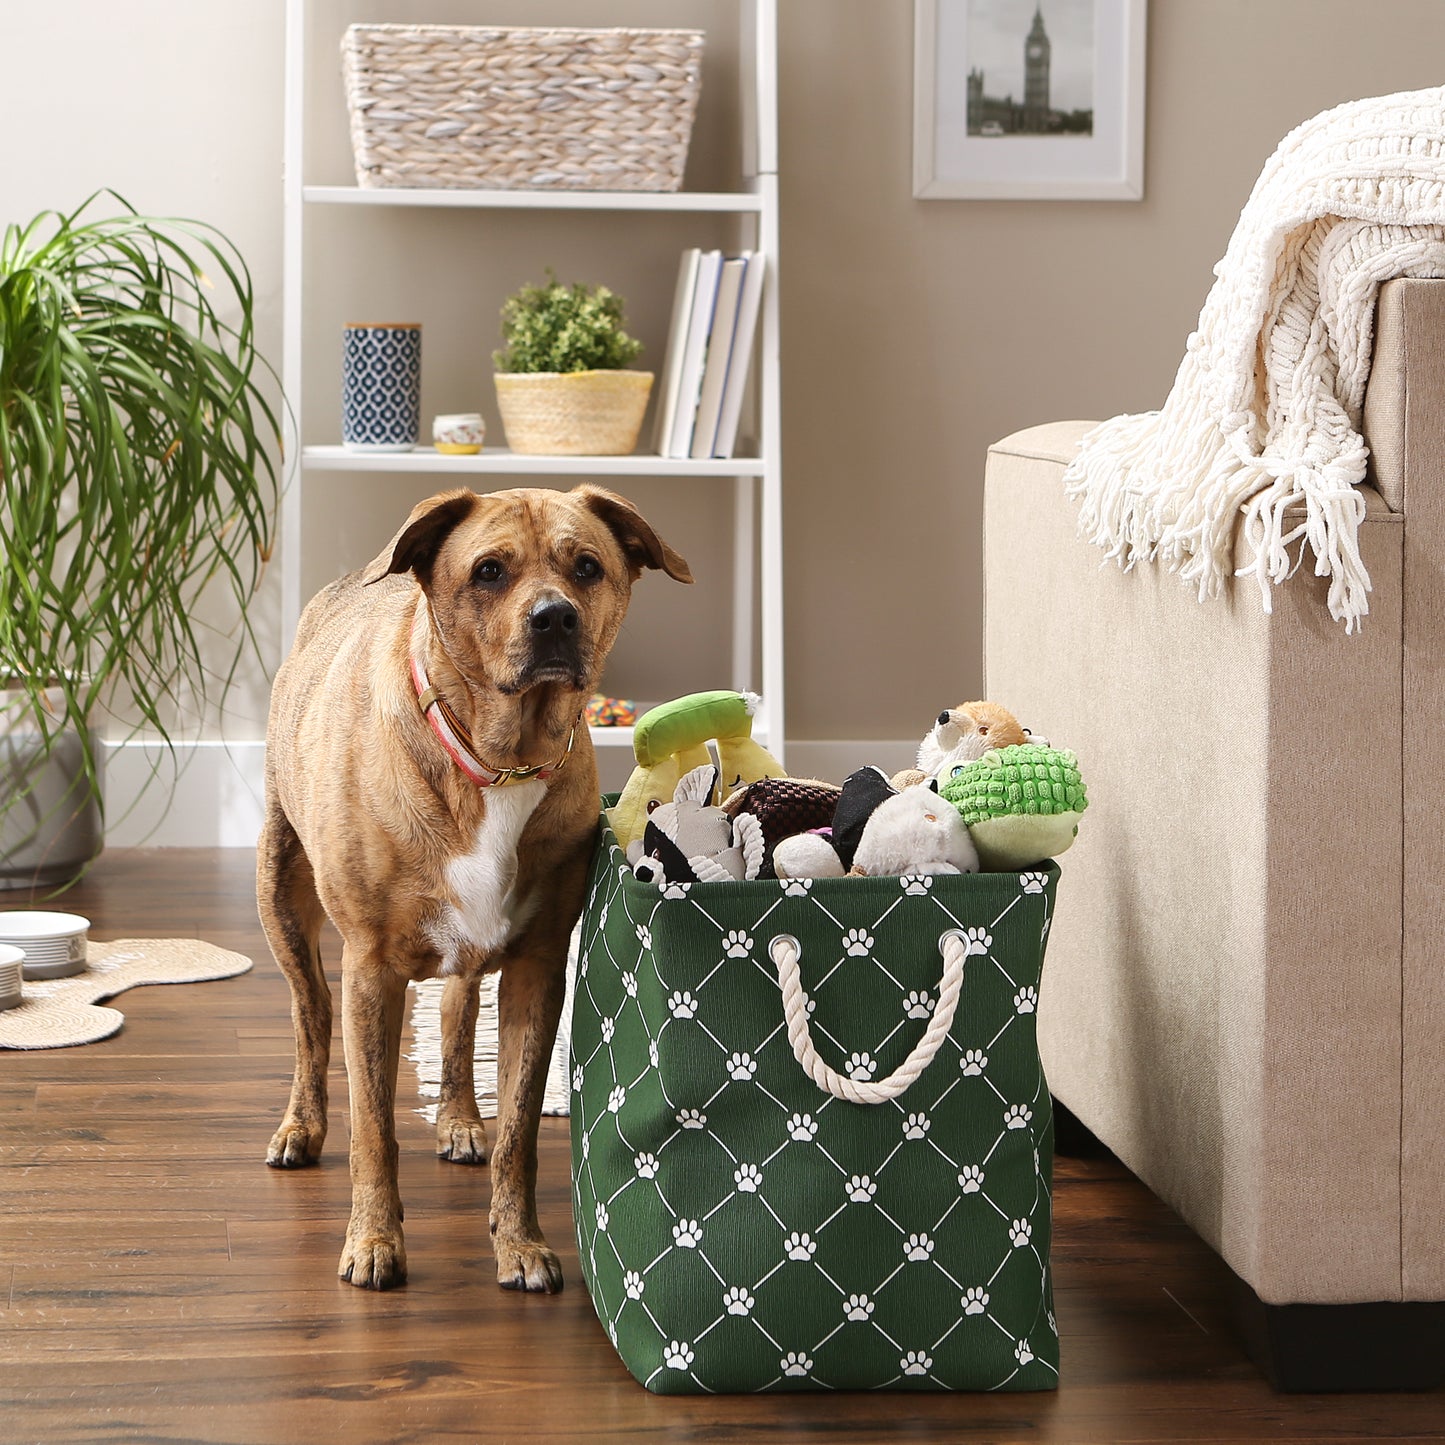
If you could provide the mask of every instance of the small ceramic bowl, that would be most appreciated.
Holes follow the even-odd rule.
[[[440,453],[450,455],[476,455],[481,451],[485,436],[485,423],[480,413],[439,414],[433,419],[432,432],[435,449]]]
[[[16,1007],[23,1001],[22,984],[22,966],[25,955],[21,949],[7,945],[0,945],[0,1011]]]
[[[82,972],[86,969],[89,920],[79,915],[35,910],[19,910],[0,913],[0,944],[23,950],[23,978],[34,980],[59,978]]]

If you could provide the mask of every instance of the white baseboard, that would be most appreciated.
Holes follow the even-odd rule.
[[[147,740],[105,744],[106,837],[108,846],[215,847],[255,847],[262,821],[265,744],[263,739],[238,741],[204,740],[177,745],[174,763],[164,746]]]
[[[108,845],[116,847],[255,847],[262,819],[265,742],[261,739],[237,741],[204,740],[177,746],[175,769],[163,746],[146,740],[106,745],[105,784]],[[917,740],[792,740],[786,745],[786,761],[790,774],[839,782],[856,769],[873,763],[890,774],[914,764]]]

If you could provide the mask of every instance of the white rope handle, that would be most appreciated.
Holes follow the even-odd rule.
[[[798,1063],[821,1090],[851,1103],[875,1104],[893,1100],[906,1090],[931,1063],[951,1027],[961,989],[968,948],[962,935],[951,931],[939,939],[944,962],[939,995],[929,1026],[907,1057],[893,1073],[878,1081],[857,1080],[839,1074],[819,1056],[811,1038],[807,1016],[807,997],[801,985],[799,962],[802,948],[796,939],[786,934],[773,938],[768,949],[777,970],[789,1040]]]

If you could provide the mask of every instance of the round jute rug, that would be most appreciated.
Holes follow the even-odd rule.
[[[98,1002],[137,986],[207,981],[237,976],[252,969],[251,959],[198,940],[188,939],[125,939],[107,943],[89,942],[87,971],[63,979],[24,981],[22,1004],[0,1013],[0,1048],[32,1050],[66,1047],[97,1041],[118,1032],[125,1020],[119,1010],[97,1006]]]

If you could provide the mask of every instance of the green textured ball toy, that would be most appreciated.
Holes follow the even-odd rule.
[[[957,806],[968,826],[984,870],[1001,871],[1025,867],[1065,852],[1077,836],[1079,818],[1088,804],[1075,753],[1029,743],[990,751],[975,761],[962,765],[941,788],[942,797]]]

